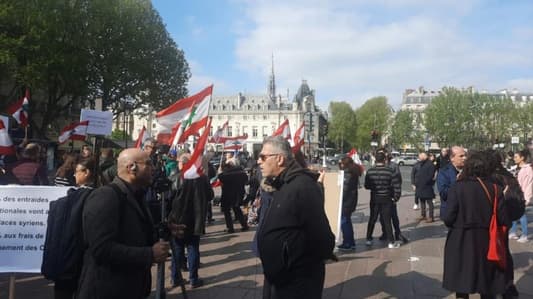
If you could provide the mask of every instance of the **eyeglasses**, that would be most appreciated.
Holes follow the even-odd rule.
[[[269,157],[273,156],[277,156],[281,154],[275,153],[277,154],[259,154],[259,160],[264,161]]]
[[[81,168],[76,168],[75,171],[75,173],[81,172],[85,172],[87,169],[86,168],[80,169]]]

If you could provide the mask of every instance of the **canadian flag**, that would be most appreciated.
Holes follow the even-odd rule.
[[[0,118],[0,155],[14,155],[15,153],[15,148],[12,141],[2,120]]]
[[[293,142],[294,143],[292,149],[293,153],[294,153],[300,150],[301,147],[304,143],[304,136],[305,132],[304,127],[304,122],[302,122],[300,127],[296,130]]]
[[[85,140],[86,138],[89,121],[87,121],[89,120],[85,121],[73,123],[64,127],[61,131],[58,140],[60,144],[65,143],[68,139],[75,140]]]
[[[290,140],[291,138],[290,128],[288,119],[286,119],[278,128],[272,135],[273,136],[278,136],[280,135],[284,137],[285,139]]]
[[[26,89],[25,96],[16,102],[14,103],[9,107],[8,106],[7,112],[13,116],[17,122],[18,123],[23,127],[27,127],[28,125],[28,117],[29,105],[30,93],[28,89]]]
[[[149,137],[147,133],[146,132],[146,128],[147,127],[143,126],[140,132],[137,140],[134,147],[137,148],[141,148],[145,140]]]
[[[202,159],[205,147],[209,134],[211,122],[211,118],[208,118],[208,121],[203,132],[198,141],[198,143],[194,149],[190,160],[183,166],[182,173],[182,177],[185,179],[194,179],[199,177],[204,174],[202,167]]]

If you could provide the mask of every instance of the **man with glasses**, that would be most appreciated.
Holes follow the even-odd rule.
[[[159,263],[165,261],[169,252],[169,243],[162,241],[155,242],[152,219],[144,198],[146,191],[152,181],[152,162],[148,154],[138,149],[131,148],[120,152],[117,163],[117,176],[112,183],[120,190],[120,194],[108,185],[97,189],[87,198],[83,212],[83,225],[84,240],[88,247],[84,256],[84,261],[77,298],[146,298],[151,292],[151,267],[153,263]]]
[[[321,298],[325,276],[325,260],[331,257],[335,242],[334,237],[324,210],[322,193],[316,181],[316,175],[299,165],[295,160],[289,144],[282,136],[266,137],[259,155],[258,163],[266,183],[273,188],[273,198],[267,210],[263,212],[264,218],[257,234],[259,256],[262,262],[265,278],[265,283],[263,291],[264,298],[305,298],[312,299]]]

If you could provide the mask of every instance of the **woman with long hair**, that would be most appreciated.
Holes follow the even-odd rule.
[[[62,165],[57,169],[54,181],[55,186],[75,186],[76,183],[74,178],[74,174],[77,161],[78,157],[75,153],[66,153],[64,156],[64,161]]]
[[[354,162],[351,157],[343,157],[339,163],[339,168],[344,171],[344,179],[342,203],[341,224],[341,229],[343,237],[343,241],[342,244],[336,247],[340,250],[355,250],[355,244],[353,224],[351,220],[352,213],[356,210],[358,199],[358,194],[359,178],[361,174],[358,166]]]
[[[504,199],[504,190],[492,176],[493,164],[488,153],[484,152],[472,152],[467,159],[463,170],[454,186],[449,190],[447,202],[447,213],[442,219],[449,229],[444,250],[444,261],[443,288],[456,292],[456,298],[469,298],[469,294],[476,293],[481,294],[481,298],[494,298],[498,295],[504,295],[509,282],[508,272],[487,259],[487,254],[489,246],[489,229],[491,218],[493,214],[493,201],[496,197],[498,201],[497,215],[498,225],[510,225],[511,221],[507,215],[509,207]],[[507,254],[509,259],[508,245],[506,242]]]

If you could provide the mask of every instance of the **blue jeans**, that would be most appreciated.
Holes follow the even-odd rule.
[[[525,212],[520,218],[520,219],[517,221],[513,221],[512,228],[511,226],[510,233],[516,233],[517,228],[517,224],[519,220],[520,222],[522,231],[522,236],[528,236],[528,227],[527,229],[528,222],[527,217]]]
[[[171,239],[173,255],[172,256],[172,262],[171,273],[173,281],[176,282],[178,277],[177,271],[181,271],[180,267],[183,261],[184,255],[184,248],[187,247],[187,259],[189,271],[189,280],[191,284],[195,284],[198,279],[198,270],[200,262],[199,243],[200,237],[194,235],[183,238],[173,238]]]
[[[351,246],[355,246],[354,234],[353,225],[351,219],[351,213],[350,213],[346,215],[343,214],[341,217],[341,229],[343,237],[343,245]]]

